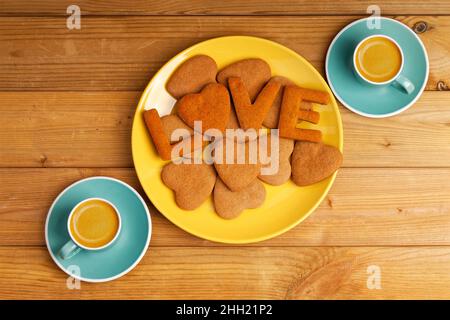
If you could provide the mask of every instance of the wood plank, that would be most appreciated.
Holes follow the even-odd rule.
[[[159,17],[133,16],[129,17],[86,17],[82,19],[81,30],[68,30],[64,17],[47,18],[25,17],[0,17],[0,90],[66,90],[71,91],[100,90],[142,90],[156,71],[169,59],[182,50],[200,41],[215,37],[236,34],[257,36],[276,41],[298,52],[308,60],[323,74],[323,63],[328,46],[337,32],[357,17],[349,16],[277,17],[241,17],[207,16],[177,17],[171,16]],[[427,47],[431,64],[430,79],[427,86],[427,90],[436,90],[439,82],[442,81],[441,89],[450,83],[450,62],[448,58],[450,46],[446,38],[450,31],[450,16],[405,16],[396,18],[412,27],[420,21],[428,24],[428,30],[420,35]]]
[[[320,14],[324,15],[335,14],[366,14],[368,6],[375,2],[368,0],[343,0],[339,1],[329,0],[324,0],[317,2],[306,0],[284,0],[280,1],[264,0],[241,1],[237,0],[218,1],[198,0],[183,1],[171,0],[136,0],[124,2],[119,0],[101,1],[79,0],[75,3],[80,7],[83,15],[303,15]],[[447,1],[391,0],[379,0],[375,3],[382,9],[382,14],[450,14],[450,5]],[[49,0],[39,1],[37,5],[11,0],[4,0],[0,6],[0,14],[5,15],[9,14],[24,15],[66,15],[66,8],[74,1],[64,0]]]
[[[0,145],[0,167],[132,167],[130,144],[132,120],[141,92],[0,92]],[[345,134],[344,149],[344,167],[449,167],[450,149],[450,110],[447,105],[450,98],[450,92],[426,92],[412,108],[397,116],[385,119],[368,119],[341,108]]]
[[[343,107],[340,109],[343,121],[344,131],[344,166],[349,167],[448,167],[450,163],[450,143],[450,111],[449,107],[450,92],[424,92],[421,98],[411,108],[396,116],[382,119],[371,119],[359,116]]]
[[[18,167],[52,166],[61,167],[69,166],[88,167],[132,167],[131,148],[131,136],[132,118],[140,96],[140,92],[105,92],[101,93],[77,92],[49,93],[21,92],[0,93],[0,139],[2,147],[0,151],[0,160],[1,166]]]
[[[317,210],[301,224],[283,235],[254,246],[362,246],[409,245],[450,245],[450,169],[391,169],[387,168],[367,169],[344,168],[340,170],[336,181],[329,194]],[[143,194],[133,169],[47,169],[0,169],[0,236],[0,245],[44,245],[44,225],[47,212],[54,198],[69,184],[84,177],[99,175],[111,176],[128,182]],[[177,228],[151,207],[153,226],[152,246],[214,246],[214,243],[194,237]]]
[[[401,299],[450,299],[450,247],[366,248],[325,247],[315,248],[151,248],[137,267],[123,278],[107,283],[82,283],[79,290],[66,289],[67,276],[54,265],[45,248],[22,248],[0,247],[0,299],[196,299]],[[370,266],[380,267],[380,289],[368,289],[368,278],[372,273]]]

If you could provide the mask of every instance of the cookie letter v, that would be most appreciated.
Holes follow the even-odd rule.
[[[231,92],[237,115],[241,127],[245,130],[252,128],[257,130],[261,127],[266,115],[273,103],[280,89],[280,83],[273,82],[269,82],[258,95],[254,103],[252,104],[247,90],[241,79],[237,77],[230,77],[228,80],[229,88]]]

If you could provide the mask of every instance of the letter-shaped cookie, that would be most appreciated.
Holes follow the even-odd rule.
[[[299,118],[300,104],[302,100],[302,95],[303,91],[297,86],[285,86],[284,92],[278,126],[279,132],[280,137],[292,139],[297,140],[303,140],[308,141],[317,142],[321,141],[321,132],[318,130],[305,129],[297,128],[296,126]]]
[[[187,155],[198,149],[199,149],[207,145],[206,141],[199,141],[191,135],[183,135],[181,141],[171,144],[171,135],[176,126],[180,125],[179,120],[182,124],[182,121],[178,119],[174,119],[174,115],[165,116],[161,119],[156,109],[145,110],[143,114],[145,123],[157,151],[160,156],[163,160],[169,160],[176,155],[172,155],[173,148],[177,145],[178,147],[178,151],[176,157]],[[185,129],[186,133],[190,131],[182,125],[178,129]]]
[[[170,160],[171,156],[172,147],[170,141],[165,132],[163,124],[156,109],[145,110],[144,114],[144,120],[153,142],[158,153],[163,160]]]
[[[290,79],[280,76],[275,76],[270,79],[270,82],[277,82],[281,84],[281,88],[276,97],[274,102],[269,110],[263,123],[264,126],[268,128],[277,128],[278,124],[279,116],[284,88],[285,86],[290,85],[296,85]],[[312,102],[302,101],[300,107],[300,111],[307,110],[312,111]],[[299,119],[302,119],[302,116],[299,115]]]
[[[229,87],[233,100],[240,126],[245,130],[252,128],[257,129],[261,128],[262,124],[280,89],[281,85],[277,82],[269,82],[258,95],[254,103],[252,105],[249,94],[242,80],[236,77],[231,77],[228,79]]]
[[[267,62],[261,59],[257,58],[250,58],[237,61],[227,66],[220,71],[217,75],[217,81],[222,84],[226,86],[228,83],[228,78],[233,77],[240,77],[244,83],[249,93],[250,98],[252,102],[253,102],[258,94],[270,78],[271,76],[271,71],[270,67]]]
[[[300,87],[297,87],[299,92],[302,97],[303,100],[316,103],[325,105],[329,103],[330,101],[330,97],[328,93],[326,92],[312,89],[308,89]]]

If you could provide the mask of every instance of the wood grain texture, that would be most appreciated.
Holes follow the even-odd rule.
[[[132,120],[141,92],[0,92],[0,145],[0,167],[133,167],[130,144]],[[359,116],[341,107],[345,135],[344,148],[344,167],[450,167],[450,109],[448,103],[450,92],[426,92],[412,108],[401,114],[387,119],[370,119]]]
[[[395,169],[389,168],[367,169],[348,168],[340,170],[335,183],[327,197],[316,211],[301,224],[290,231],[271,240],[260,243],[254,246],[369,246],[400,245],[450,245],[450,169]],[[133,169],[47,169],[0,169],[0,226],[0,245],[44,245],[44,227],[46,214],[53,200],[65,187],[79,179],[96,175],[112,176],[127,182],[137,189],[145,198]],[[153,226],[152,246],[211,246],[220,245],[190,235],[173,225],[151,206]]]
[[[2,147],[0,151],[0,166],[13,167],[23,166],[28,167],[42,166],[117,167],[132,167],[131,148],[131,136],[132,118],[140,96],[139,92],[103,92],[102,94],[86,92],[41,93],[31,92],[0,93],[0,139]]]
[[[83,15],[299,15],[362,14],[366,14],[368,6],[375,3],[369,0],[323,0],[319,2],[307,0],[283,0],[279,1],[267,0],[253,0],[249,1],[233,0],[222,1],[202,0],[191,0],[187,1],[173,0],[135,0],[129,1],[111,0],[107,1],[89,0],[79,0],[75,3],[80,7]],[[66,8],[74,2],[67,0],[22,1],[4,0],[0,5],[0,14],[5,15],[11,14],[22,15],[66,15]],[[447,1],[393,0],[379,0],[375,2],[381,9],[382,14],[450,14],[450,5]]]
[[[96,175],[112,176],[129,183],[147,199],[134,172],[130,147],[132,118],[142,91],[155,72],[170,58],[191,45],[213,37],[241,34],[262,37],[279,42],[304,56],[323,74],[323,63],[328,45],[339,30],[352,21],[366,15],[369,0],[317,1],[298,0],[214,1],[141,0],[77,1],[82,11],[81,30],[67,30],[66,25],[66,8],[73,1],[62,0],[22,1],[4,0],[0,5],[0,299],[209,299],[213,298],[228,299],[449,299],[450,263],[450,92],[436,92],[450,87],[450,15],[450,1],[377,0],[383,15],[389,15],[413,28],[424,24],[427,30],[419,35],[426,45],[430,60],[430,75],[426,93],[411,109],[393,118],[369,119],[358,116],[341,107],[345,136],[344,164],[330,192],[316,211],[300,225],[275,239],[247,246],[225,246],[191,236],[168,221],[149,203],[153,224],[152,243],[143,260],[131,273],[113,282],[98,284],[81,283],[81,290],[69,290],[66,285],[67,277],[52,261],[45,247],[44,224],[47,212],[54,198],[69,184],[83,178]],[[381,273],[381,290],[368,289],[369,266],[379,266]]]
[[[92,299],[256,299],[399,299],[449,299],[450,295],[446,283],[450,283],[450,248],[428,247],[380,248],[373,247],[351,248],[266,248],[150,248],[139,265],[123,278],[107,283],[81,283],[81,290],[71,290],[66,287],[67,276],[56,267],[45,248],[21,248],[0,247],[0,299],[7,299]],[[379,266],[381,273],[381,289],[368,289],[368,267]]]
[[[301,54],[323,74],[323,63],[327,48],[336,33],[346,25],[357,18],[353,16],[305,17],[288,16],[283,18],[266,16],[256,17],[205,16],[201,17],[176,17],[172,16],[160,17],[119,16],[117,17],[86,17],[82,19],[81,30],[70,30],[66,28],[65,17],[42,18],[32,17],[0,17],[0,90],[52,90],[87,91],[116,90],[142,90],[156,71],[170,58],[185,48],[206,39],[228,35],[251,35],[266,38],[280,43]],[[427,22],[429,29],[420,35],[426,45],[431,63],[430,78],[427,86],[427,90],[436,90],[440,80],[443,88],[450,83],[450,64],[449,57],[450,45],[446,39],[450,31],[450,17],[446,16],[403,16],[396,18],[412,27],[419,22]]]

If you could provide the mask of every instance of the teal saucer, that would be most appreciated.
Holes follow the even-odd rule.
[[[50,255],[58,266],[65,272],[75,278],[89,282],[103,282],[113,280],[125,274],[135,267],[145,254],[150,241],[152,229],[151,218],[147,207],[143,199],[132,187],[117,179],[106,177],[92,177],[75,182],[60,193],[53,203],[48,213],[45,229],[46,242]],[[70,239],[67,229],[67,219],[72,208],[81,201],[93,197],[97,197],[105,199],[113,203],[120,213],[122,221],[122,228],[116,241],[109,247],[100,251],[88,251],[84,250],[68,260],[62,260],[57,254],[61,247]]]
[[[338,33],[332,42],[328,50],[325,65],[326,73],[329,84],[334,94],[345,107],[358,114],[369,117],[378,118],[391,116],[399,113],[410,107],[421,95],[427,82],[429,69],[428,57],[424,46],[421,40],[409,27],[398,21],[388,18],[380,17],[380,29],[369,29],[367,25],[368,18],[358,20],[348,25]],[[354,75],[352,69],[352,57],[355,47],[363,38],[376,34],[386,35],[397,41],[404,53],[404,67],[402,74],[412,81],[416,87],[412,95],[397,89],[390,85],[378,88],[370,87],[359,82]]]

